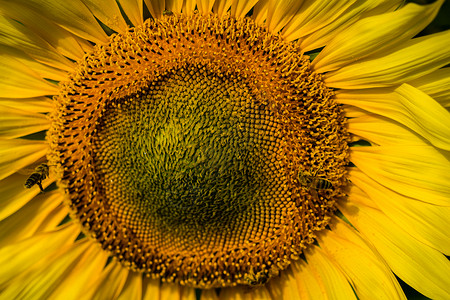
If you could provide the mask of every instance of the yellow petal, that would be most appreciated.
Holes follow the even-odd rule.
[[[68,206],[63,204],[63,199],[64,199],[63,195],[60,194],[52,200],[57,203],[61,203],[51,212],[50,212],[37,229],[36,233],[46,232],[54,230],[59,226],[64,219],[68,217],[70,212]],[[46,194],[51,192],[47,192],[44,194]]]
[[[142,293],[143,289],[142,282],[142,273],[134,272],[129,272],[129,274],[127,280],[121,293],[118,299],[128,300],[131,299],[142,299]]]
[[[219,300],[215,289],[205,289],[207,290],[202,290],[201,293],[200,300]]]
[[[302,278],[295,275],[299,274],[291,267],[281,272],[279,276],[272,279],[268,282],[267,287],[268,290],[273,299],[303,299],[307,300],[308,296],[306,286],[306,281]]]
[[[88,8],[79,0],[65,1],[52,0],[48,1],[32,0],[17,0],[15,2],[44,16],[51,20],[57,24],[78,36],[96,43],[103,43],[108,41],[108,38]],[[51,32],[52,28],[47,29]]]
[[[425,93],[407,84],[403,84],[392,93],[390,90],[384,89],[356,92],[337,92],[336,101],[340,103],[353,105],[364,109],[368,111],[382,115],[401,123],[421,135],[435,146],[446,150],[450,150],[450,113]]]
[[[348,203],[342,203],[339,208],[353,225],[373,244],[389,265],[393,272],[409,285],[426,296],[432,299],[449,299],[450,295],[448,287],[450,286],[450,261],[440,252],[418,241],[410,236],[407,232],[408,228],[401,228],[379,210],[360,204],[362,203],[355,204],[352,199],[354,194],[350,193]]]
[[[183,0],[166,0],[165,3],[166,10],[173,11],[171,12],[181,13],[181,12],[183,9]]]
[[[294,0],[286,0],[282,1],[276,0],[268,0],[267,20],[266,25],[269,29],[269,31],[276,34],[289,22],[292,18],[297,17],[296,14],[299,9],[302,5],[304,1]],[[327,0],[323,2],[328,2]]]
[[[200,13],[205,14],[206,14],[210,13],[214,4],[214,0],[198,0],[197,2],[197,6]]]
[[[233,3],[231,7],[231,16],[238,18],[243,18],[254,6],[258,1],[259,0],[233,0]]]
[[[40,234],[14,244],[4,245],[0,249],[0,264],[3,268],[0,268],[0,277],[2,280],[0,283],[0,288],[4,288],[13,279],[31,268],[36,264],[47,261],[49,257],[53,257],[63,246],[71,245],[80,232],[78,226],[69,223],[53,231]]]
[[[21,62],[11,57],[3,55],[0,58],[0,98],[24,98],[58,94],[58,87],[46,81]]]
[[[230,299],[237,300],[270,300],[272,299],[269,294],[267,290],[264,286],[260,287],[254,287],[254,288],[246,286],[236,286],[238,287],[225,288],[221,289],[218,299],[223,300],[232,300]],[[203,300],[203,292],[201,299]]]
[[[74,63],[57,53],[57,50],[25,26],[18,22],[6,17],[0,16],[0,43],[4,45],[19,49],[26,53],[31,57],[44,64],[68,71],[72,70],[74,67]]]
[[[53,257],[48,257],[45,262],[34,268],[27,270],[17,278],[10,283],[4,291],[2,291],[2,296],[6,299],[16,299],[20,298],[29,299],[48,299],[55,289],[67,278],[66,276],[76,264],[89,245],[86,241],[81,242],[81,241],[59,250]]]
[[[0,222],[0,245],[4,245],[11,244],[30,237],[34,235],[35,233],[50,215],[52,213],[54,213],[57,206],[62,205],[61,201],[57,201],[60,197],[54,194],[47,193],[34,197],[34,198],[15,213]],[[61,216],[60,220],[56,222],[55,227],[60,223],[68,212],[66,210],[66,214]]]
[[[132,22],[134,26],[138,26],[142,24],[143,24],[144,20],[143,19],[143,1],[135,0],[120,0],[120,4],[128,18]]]
[[[325,83],[330,87],[345,89],[357,89],[394,86],[426,75],[450,63],[450,30],[446,31],[413,39],[400,48],[393,52],[375,57],[369,57],[365,60],[352,64],[325,74],[324,79]]]
[[[112,29],[119,33],[124,33],[128,28],[128,27],[123,17],[115,0],[104,0],[100,1],[90,0],[81,0],[88,8],[94,16],[107,26]]]
[[[0,104],[6,106],[10,107],[14,109],[20,109],[36,113],[48,113],[54,109],[53,103],[51,99],[46,97],[37,97],[35,98],[14,99],[4,98],[0,98]]]
[[[382,116],[367,112],[368,113],[358,116],[354,115],[348,119],[348,131],[353,134],[378,145],[385,146],[393,146],[401,144],[405,146],[410,145],[425,145],[425,140],[406,127],[400,124]]]
[[[450,67],[439,69],[427,75],[428,76],[421,77],[409,82],[409,84],[419,89],[430,96],[439,103],[446,108],[450,108]]]
[[[413,145],[408,147],[398,146],[351,147],[351,161],[363,172],[382,185],[403,195],[428,203],[437,205],[450,206],[450,171],[450,162],[441,154],[435,151],[432,146],[424,145]]]
[[[186,0],[184,1],[183,2],[183,6],[182,10],[183,14],[189,15],[188,16],[193,14],[196,6],[196,0]]]
[[[380,299],[406,299],[397,281],[386,264],[384,260],[378,253],[365,239],[365,237],[359,235],[357,231],[352,228],[343,221],[335,217],[333,221],[330,225],[331,231],[319,235],[318,239],[320,247],[334,264],[344,272],[352,285],[359,299],[372,299],[375,294]]]
[[[39,36],[55,48],[57,52],[73,60],[77,60],[83,57],[84,53],[83,49],[79,43],[87,44],[79,38],[73,35],[69,32],[35,11],[14,1],[15,2],[2,2],[0,9],[1,13],[15,20],[16,20],[30,28]]]
[[[308,268],[313,272],[318,281],[322,282],[325,294],[324,298],[333,299],[357,299],[350,284],[341,269],[334,263],[331,260],[321,248],[316,246],[311,246],[312,249],[305,252],[305,256],[308,263],[307,264]],[[319,298],[315,297],[311,299],[321,299]]]
[[[103,271],[101,275],[95,278],[95,280],[86,286],[84,292],[83,296],[87,299],[117,299],[123,288],[127,279],[128,273],[131,272],[114,259],[113,259]]]
[[[87,248],[77,260],[76,258],[76,264],[72,266],[67,274],[64,275],[64,278],[58,285],[52,293],[51,299],[58,299],[71,300],[86,299],[85,297],[86,287],[90,285],[92,281],[98,278],[102,273],[108,257],[107,252],[102,249],[97,243],[90,240],[85,239],[86,246]],[[131,299],[139,299],[137,298],[128,298]],[[79,245],[73,245],[74,247]]]
[[[259,26],[263,27],[265,26],[268,13],[269,4],[270,0],[260,0],[253,8],[253,12],[252,17]]]
[[[366,1],[355,1],[351,6],[339,7],[336,13],[337,14],[337,18],[333,16],[328,16],[334,21],[324,20],[324,24],[329,24],[325,26],[320,23],[316,23],[316,29],[310,34],[301,39],[300,47],[305,51],[313,50],[327,45],[331,39],[360,19],[369,16],[384,13],[395,9],[404,1],[400,0],[370,0]],[[331,7],[332,13],[334,12],[334,7]],[[349,3],[349,1],[344,1],[345,3]],[[335,6],[335,2],[330,2],[334,4]]]
[[[44,156],[46,152],[48,147],[46,143],[42,141],[33,141],[18,139],[0,139],[0,180],[31,164]],[[2,196],[4,195],[2,192]]]
[[[432,205],[411,199],[398,194],[384,187],[371,179],[359,170],[352,170],[349,174],[349,178],[354,185],[357,186],[366,193],[368,197],[364,199],[363,204],[381,209],[387,216],[401,228],[408,228],[410,236],[428,245],[445,254],[450,254],[450,235],[448,235],[448,219],[450,215],[450,207]],[[355,197],[354,202],[359,201]]]
[[[220,16],[225,15],[230,8],[233,2],[233,0],[217,0],[214,2],[213,11],[216,13]]]
[[[165,6],[164,0],[144,0],[147,7],[153,18],[159,18],[161,17],[164,10],[164,6]]]
[[[444,0],[441,0],[426,6],[422,6],[412,3],[408,4],[403,8],[392,12],[363,19],[357,22],[349,28],[333,38],[319,54],[312,63],[316,71],[320,73],[331,71],[350,63],[353,63],[367,56],[382,52],[390,52],[390,49],[407,41],[413,37],[429,24],[435,17]]]
[[[300,260],[292,264],[292,270],[298,286],[300,296],[299,299],[325,299],[329,297],[326,293],[325,283],[321,279],[313,268],[312,268],[310,263],[307,264],[304,260]],[[284,297],[280,298],[283,299]]]
[[[143,277],[143,300],[156,300],[160,299],[160,293],[161,295],[160,286],[160,280],[158,279],[151,279],[147,277]]]
[[[285,27],[282,32],[282,36],[288,41],[292,41],[308,35],[322,28],[331,23],[341,16],[355,1],[324,1],[304,0],[299,10],[295,14],[295,15]]]
[[[68,76],[68,71],[66,71],[56,68],[50,66],[37,61],[21,50],[12,48],[8,46],[0,45],[0,53],[5,56],[18,61],[32,71],[33,77],[50,79],[56,81],[63,81],[67,80]]]
[[[195,288],[185,286],[181,286],[173,283],[163,283],[161,286],[161,300],[166,299],[171,299],[192,300],[196,300]]]
[[[50,125],[50,122],[44,114],[33,113],[17,109],[10,108],[6,106],[0,105],[0,138],[13,138],[23,136],[44,130],[48,129]]]

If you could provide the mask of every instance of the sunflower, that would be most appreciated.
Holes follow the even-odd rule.
[[[448,221],[450,217],[450,67],[450,31],[416,37],[434,18],[445,0],[423,6],[398,0],[350,1],[303,1],[213,0],[187,1],[85,0],[63,1],[20,0],[0,2],[0,183],[1,204],[0,215],[0,299],[348,299],[405,299],[400,281],[433,299],[450,299],[450,240]]]

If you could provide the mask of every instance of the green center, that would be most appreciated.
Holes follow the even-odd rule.
[[[96,168],[100,183],[109,205],[122,225],[130,228],[147,243],[153,239],[162,240],[169,235],[178,242],[177,249],[190,248],[195,244],[211,247],[227,244],[231,241],[242,242],[242,231],[250,229],[258,231],[267,226],[259,215],[260,201],[265,201],[267,207],[273,202],[276,180],[283,171],[269,166],[277,146],[277,123],[265,106],[253,101],[248,88],[237,74],[222,78],[204,69],[188,66],[156,82],[143,96],[128,99],[120,103],[111,103],[100,122],[94,145]],[[161,236],[156,237],[148,232],[158,232]],[[187,244],[185,239],[190,239],[195,243]]]

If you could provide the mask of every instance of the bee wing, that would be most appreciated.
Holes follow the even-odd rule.
[[[18,173],[22,175],[32,175],[30,174],[34,173],[35,168],[30,168],[26,167],[28,168],[23,168],[19,170],[17,170],[17,174]]]
[[[37,167],[43,163],[47,162],[46,161],[46,157],[42,157],[42,158],[24,168],[17,170],[16,172],[22,175],[30,175],[35,172],[36,167]]]

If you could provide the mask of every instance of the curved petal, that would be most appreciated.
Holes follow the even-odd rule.
[[[264,27],[265,25],[268,13],[269,4],[270,0],[260,0],[253,8],[253,12],[252,17],[259,26]]]
[[[196,5],[196,0],[187,0],[183,1],[183,6],[182,10],[183,14],[190,15],[192,15],[194,13]]]
[[[345,12],[348,7],[355,3],[355,0],[347,1],[324,1],[304,0],[299,10],[295,12],[295,16],[288,22],[282,32],[282,35],[286,40],[291,41],[295,40],[317,31],[329,24],[338,18]]]
[[[165,0],[144,0],[145,3],[147,7],[153,18],[161,18],[162,15],[165,8]]]
[[[37,61],[21,50],[10,47],[4,45],[0,45],[0,53],[5,56],[18,61],[25,66],[30,70],[32,75],[38,78],[45,79],[49,79],[58,82],[67,80],[68,76],[68,71],[66,71],[41,63]]]
[[[400,124],[382,116],[368,112],[360,116],[355,116],[348,119],[348,131],[353,134],[358,136],[375,144],[383,146],[393,146],[401,144],[404,146],[413,145],[424,145],[425,143],[424,139],[410,130],[406,127]]]
[[[215,0],[197,0],[197,7],[200,13],[205,14],[206,14],[210,13],[214,4]]]
[[[342,270],[354,288],[355,292],[360,299],[370,299],[375,295],[381,299],[406,299],[400,286],[382,257],[359,233],[343,221],[335,216],[330,226],[332,230],[318,236],[319,244],[327,256],[336,266]]]
[[[347,64],[352,63],[364,57],[385,51],[389,52],[394,47],[402,44],[406,41],[412,38],[430,23],[434,19],[444,0],[440,0],[432,4],[425,6],[410,3],[403,8],[396,11],[363,19],[357,22],[349,28],[333,38],[314,60],[312,64],[317,72],[321,73],[334,70]]]
[[[53,110],[53,104],[52,100],[46,97],[37,97],[35,98],[12,99],[6,98],[0,98],[0,104],[6,106],[10,107],[13,109],[18,109],[25,110],[29,112],[38,113],[47,113]]]
[[[42,141],[32,141],[20,139],[0,139],[0,180],[31,164],[44,156],[45,156],[48,147],[46,143]],[[2,196],[6,194],[2,194]]]
[[[230,8],[233,2],[233,0],[216,0],[213,7],[213,11],[219,15],[220,16],[222,16],[226,14]]]
[[[266,26],[268,27],[269,31],[275,34],[279,32],[296,14],[302,5],[304,1],[294,0],[286,0],[282,1],[276,0],[269,0],[268,3],[267,17],[266,22]],[[322,1],[325,2],[331,2],[329,1]]]
[[[120,295],[118,299],[128,300],[129,299],[142,299],[142,294],[143,290],[142,283],[142,273],[134,272],[129,272],[127,280]]]
[[[69,245],[67,248],[59,249],[56,254],[41,263],[38,267],[27,270],[9,284],[2,292],[2,296],[6,299],[16,299],[20,298],[29,299],[33,298],[38,299],[48,299],[55,289],[60,288],[60,283],[66,281],[69,274],[76,266],[83,257],[91,244],[85,240]]]
[[[340,103],[353,105],[364,109],[365,110],[385,116],[406,126],[422,136],[435,146],[442,149],[450,150],[450,113],[425,93],[407,84],[403,84],[393,92],[384,89],[355,92],[338,91],[336,94],[336,101]]]
[[[223,300],[227,300],[231,299],[238,300],[270,300],[272,299],[267,290],[264,286],[262,287],[254,287],[256,288],[239,286],[237,287],[225,288],[221,289],[218,299]],[[202,299],[203,300],[203,296]]]
[[[53,257],[63,247],[70,246],[80,232],[79,227],[71,223],[62,226],[54,231],[43,233],[13,244],[6,245],[1,245],[0,252],[0,263],[2,267],[0,270],[0,278],[2,278],[2,282],[0,282],[0,287],[2,289],[12,281],[25,272],[30,270],[34,265],[45,264],[49,258]],[[21,280],[14,280],[15,282],[20,284]],[[39,275],[41,272],[34,272]]]
[[[48,19],[44,16],[31,9],[16,2],[4,2],[4,0],[0,6],[0,13],[1,13],[25,25],[57,50],[57,52],[73,60],[77,60],[83,57],[84,53],[83,47],[79,44],[82,43],[86,47],[87,43]],[[93,47],[90,44],[89,47]]]
[[[58,87],[44,80],[37,74],[25,65],[15,58],[4,55],[0,56],[0,98],[24,98],[50,95],[54,95],[58,93]]]
[[[268,282],[268,289],[272,299],[308,299],[308,291],[305,278],[299,276],[295,276],[295,272],[291,266],[281,272],[279,276],[274,278]]]
[[[351,147],[351,161],[361,170],[377,182],[386,187],[408,197],[436,205],[450,206],[450,171],[450,162],[441,154],[436,152],[432,146],[424,145],[412,145],[407,147],[397,146]]]
[[[301,38],[300,47],[305,51],[313,50],[324,46],[328,44],[332,38],[342,31],[347,28],[360,19],[369,16],[384,13],[392,10],[398,7],[403,1],[401,0],[370,0],[366,1],[355,1],[352,5],[345,9],[339,9],[338,14],[340,16],[328,24],[328,19],[324,23],[329,25],[323,26],[319,22],[319,27],[310,34]],[[336,17],[330,16],[331,20]]]
[[[215,289],[206,289],[201,291],[201,295],[199,300],[219,300],[218,296]]]
[[[73,70],[75,64],[56,52],[58,51],[55,49],[48,43],[22,24],[9,18],[0,16],[0,44],[19,49],[26,53],[31,57],[44,64],[68,71]]]
[[[120,263],[113,259],[103,271],[100,276],[96,277],[96,280],[85,286],[83,296],[87,299],[117,299],[121,292],[124,286],[128,276],[129,270],[121,265]]]
[[[396,224],[382,212],[374,208],[362,204],[358,199],[368,197],[360,193],[350,191],[348,203],[340,203],[339,208],[353,225],[373,244],[389,265],[393,272],[409,285],[426,296],[432,299],[446,299],[450,298],[449,288],[450,284],[450,261],[440,252],[428,246],[409,236],[407,232],[408,228],[402,228]]]
[[[357,89],[394,86],[426,75],[450,63],[450,30],[446,31],[413,39],[405,44],[402,48],[386,55],[381,55],[377,57],[370,57],[366,60],[352,64],[328,73],[324,74],[324,81],[330,87],[345,89]]]
[[[129,28],[125,21],[121,13],[117,4],[116,0],[104,0],[100,1],[90,0],[80,0],[85,4],[95,17],[99,19],[105,25],[119,33],[125,32]]]
[[[308,263],[308,267],[315,273],[315,277],[323,283],[324,295],[329,299],[358,299],[354,292],[351,285],[342,270],[327,256],[326,252],[319,247],[312,245],[313,251],[306,251],[305,256]],[[311,299],[320,299],[315,297]]]
[[[161,294],[160,295],[160,300],[169,299],[191,300],[195,300],[196,298],[195,292],[195,288],[185,286],[181,286],[177,284],[171,283],[162,283],[160,289]]]
[[[61,218],[58,220],[49,215],[56,212],[56,208],[62,205],[59,195],[55,194],[46,195],[47,193],[35,197],[23,207],[15,213],[0,222],[0,245],[8,245],[33,236],[44,223],[46,227],[52,224],[56,227],[63,219],[68,214],[68,210],[65,210],[64,213],[57,213],[55,214]],[[46,219],[51,219],[50,222]]]
[[[16,0],[15,2],[46,17],[62,27],[78,36],[96,43],[103,43],[108,41],[108,37],[87,7],[79,0],[65,1],[52,0],[48,1],[32,0]]]
[[[0,105],[0,138],[13,138],[27,135],[33,133],[48,129],[50,125],[50,122],[45,115],[36,113],[29,112]]]
[[[450,254],[450,237],[448,234],[448,218],[450,215],[450,207],[438,206],[418,201],[414,199],[408,198],[384,187],[376,182],[360,171],[353,168],[349,173],[349,178],[354,185],[358,187],[366,193],[368,197],[363,201],[369,206],[379,208],[399,226],[402,228],[408,228],[409,235],[445,254]]]
[[[143,295],[143,299],[147,300],[151,300],[178,299],[185,300],[183,299],[196,300],[195,292],[195,288],[181,286],[177,284],[171,283],[161,283],[159,279],[150,279],[146,277],[143,280],[143,287],[144,291]]]
[[[145,300],[156,300],[160,299],[160,280],[158,279],[151,279],[147,277],[143,277],[143,295],[142,299]]]
[[[416,79],[409,82],[409,84],[417,88],[427,94],[438,102],[443,106],[450,109],[450,67],[445,68],[439,69],[425,76]]]
[[[166,0],[165,2],[165,6],[166,10],[168,10],[177,13],[181,13],[183,9],[183,0]]]
[[[233,0],[233,3],[231,7],[231,16],[235,17],[236,18],[243,18],[258,2],[258,0]]]
[[[109,255],[94,241],[85,239],[83,242],[87,248],[76,260],[76,264],[72,265],[68,273],[64,275],[64,278],[52,292],[51,299],[60,299],[71,300],[84,299],[86,288],[92,282],[93,278],[97,278],[101,275]],[[72,247],[79,247],[75,243]],[[128,298],[131,299],[139,299],[137,298]]]
[[[144,23],[143,15],[143,1],[137,0],[120,0],[120,4],[125,13],[134,26],[138,26]]]

